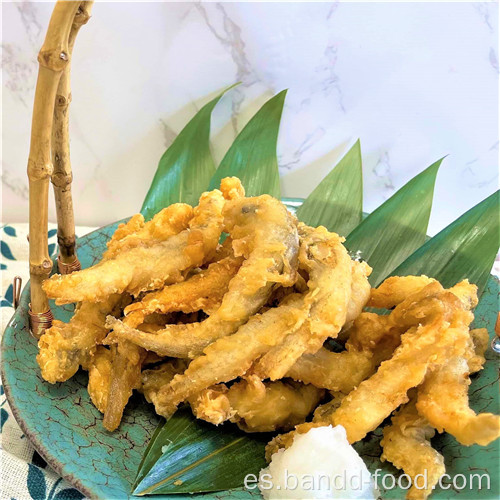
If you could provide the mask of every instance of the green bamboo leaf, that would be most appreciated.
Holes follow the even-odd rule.
[[[215,106],[226,91],[234,87],[234,85],[222,92],[215,98],[201,108],[179,134],[160,159],[158,167],[141,209],[141,213],[148,219],[165,207],[173,203],[180,202],[196,205],[200,194],[207,189],[208,184],[215,171],[215,165],[211,154],[209,142],[211,114]]]
[[[280,123],[285,98],[287,90],[284,90],[266,102],[252,118],[238,135],[222,160],[210,182],[210,189],[218,188],[223,177],[236,176],[240,178],[248,196],[254,196],[264,194],[269,194],[280,199],[280,186],[278,165],[276,149]]]
[[[468,211],[428,241],[393,271],[390,275],[418,275],[423,274],[438,279],[445,287],[449,287],[466,278],[477,285],[480,295],[483,291],[490,274],[499,246],[499,190]]]
[[[196,493],[225,490],[243,486],[245,476],[252,474],[258,475],[259,471],[265,466],[265,447],[270,438],[268,434],[247,434],[230,424],[217,427],[196,419],[188,408],[182,408],[164,424],[160,424],[151,441],[139,469],[133,488],[133,494],[138,496],[156,494]]]
[[[370,279],[371,286],[376,286],[397,266],[425,242],[428,223],[432,206],[433,195],[436,176],[442,159],[440,159],[410,181],[367,217],[349,235],[346,240],[346,246],[352,252],[360,252],[360,256],[369,263],[373,270]]]
[[[348,235],[362,220],[362,201],[363,197],[362,174],[362,164],[360,144],[359,138],[355,144],[307,198],[297,212],[298,219],[313,227],[321,225],[332,231],[344,236]]]

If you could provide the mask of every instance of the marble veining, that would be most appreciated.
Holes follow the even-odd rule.
[[[284,88],[289,88],[278,145],[278,154],[284,196],[306,196],[359,136],[364,160],[365,211],[371,211],[417,173],[442,156],[448,155],[439,173],[429,233],[433,234],[498,188],[498,2],[432,2],[300,3],[194,2],[96,2],[91,20],[79,33],[72,68],[71,150],[75,181],[73,189],[77,224],[100,226],[138,211],[159,159],[190,117],[218,90],[237,81],[242,83],[223,98],[213,113],[212,138],[216,164],[248,120],[267,99]],[[36,55],[43,41],[53,3],[23,1],[2,3],[3,147],[2,170],[3,220],[20,222],[28,220],[28,195],[26,171],[33,99],[37,72]],[[52,202],[49,217],[56,220]]]

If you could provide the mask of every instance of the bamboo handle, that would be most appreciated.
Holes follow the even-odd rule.
[[[48,183],[52,172],[51,149],[51,137],[55,98],[61,75],[70,58],[68,42],[71,27],[81,1],[58,1],[52,14],[44,43],[38,55],[39,69],[34,101],[29,158],[27,167],[29,182],[29,252],[31,287],[30,324],[32,333],[38,337],[50,326],[52,317],[46,295],[42,288],[42,282],[50,275],[52,264],[48,251]]]
[[[64,69],[60,78],[55,100],[52,135],[52,158],[54,170],[51,178],[54,190],[58,229],[58,242],[59,246],[58,267],[60,274],[66,274],[81,268],[75,249],[75,230],[73,204],[71,191],[72,173],[70,158],[69,115],[69,108],[71,100],[70,73],[71,60]],[[93,1],[84,1],[80,5],[74,18],[68,40],[68,44],[70,59],[72,58],[74,43],[79,30],[89,20]]]

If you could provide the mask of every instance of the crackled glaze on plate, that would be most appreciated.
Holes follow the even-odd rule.
[[[37,346],[28,329],[29,283],[23,291],[20,305],[4,333],[2,345],[2,377],[5,391],[15,417],[22,429],[45,460],[62,476],[89,497],[107,499],[128,498],[131,485],[142,455],[159,420],[150,406],[138,395],[134,396],[127,407],[121,426],[116,432],[110,433],[102,427],[102,416],[91,403],[86,389],[87,374],[81,371],[69,381],[52,385],[42,379],[36,362]],[[432,498],[499,498],[498,470],[500,453],[498,441],[487,447],[463,447],[454,438],[446,434],[437,436],[433,441],[434,446],[444,454],[447,470],[450,475],[490,472],[491,489],[478,491],[449,489],[436,491]],[[473,376],[470,392],[471,405],[476,411],[499,412],[498,374],[498,357],[488,348],[486,367],[480,374]],[[99,261],[106,244],[118,222],[93,232],[78,240],[78,254],[84,268]],[[498,302],[498,280],[491,277],[476,312],[475,326],[487,327],[492,337]],[[381,433],[380,429],[355,446],[372,472],[379,468],[385,473],[400,474],[389,464],[380,462],[381,449],[379,444]],[[202,495],[174,496],[180,500],[198,496],[209,499],[248,499],[261,497],[258,492],[241,489]],[[73,306],[56,307],[52,302],[51,306],[56,318],[66,321],[71,317]],[[387,490],[379,485],[383,498],[400,498],[405,495],[401,489]],[[291,209],[301,202],[287,200]]]

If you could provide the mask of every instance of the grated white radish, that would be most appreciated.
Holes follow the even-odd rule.
[[[273,455],[270,465],[261,471],[259,477],[259,488],[265,500],[285,499],[289,500],[294,499],[306,500],[313,499],[375,499],[376,495],[374,483],[370,473],[361,458],[347,440],[345,429],[341,426],[326,426],[313,428],[306,433],[296,435],[291,447],[285,450],[280,450]]]

